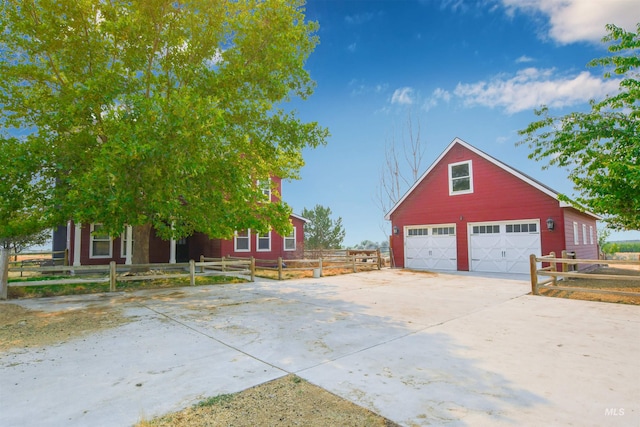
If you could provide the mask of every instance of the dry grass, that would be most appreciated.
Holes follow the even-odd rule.
[[[602,274],[613,275],[638,276],[637,280],[594,279],[584,278],[570,278],[558,282],[559,286],[567,287],[586,288],[597,290],[607,290],[639,293],[637,296],[626,296],[610,294],[591,293],[580,291],[570,291],[553,289],[553,285],[547,285],[550,287],[540,289],[540,295],[573,299],[640,305],[640,270],[639,266],[631,265],[626,266],[610,267],[600,267],[590,271],[586,274]]]
[[[309,383],[294,375],[289,375],[235,394],[219,396],[207,399],[185,410],[169,414],[150,420],[143,420],[135,427],[173,427],[228,426],[243,427],[266,426],[295,426],[318,427],[332,426],[395,427],[399,425],[364,408],[360,407],[325,390]]]
[[[45,312],[29,310],[18,305],[5,303],[0,306],[0,352],[16,348],[24,348],[51,345],[104,329],[116,327],[130,321],[121,315],[120,311],[109,308],[90,307],[79,310],[68,310],[52,312]]]

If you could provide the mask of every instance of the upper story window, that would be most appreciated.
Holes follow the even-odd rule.
[[[271,201],[271,182],[270,178],[265,180],[259,180],[258,179],[257,184],[264,196],[266,201]]]
[[[449,194],[453,195],[473,193],[473,185],[472,164],[471,160],[467,161],[450,164],[448,165],[449,175]]]
[[[108,233],[103,230],[103,224],[91,224],[90,231],[91,231],[90,246],[90,258],[112,258],[112,242],[111,238]]]

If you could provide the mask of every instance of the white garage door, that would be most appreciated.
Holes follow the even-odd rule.
[[[540,225],[538,220],[530,220],[528,221],[496,222],[488,223],[469,224],[470,264],[470,271],[487,272],[529,273],[529,254],[541,255]]]
[[[456,238],[455,233],[455,224],[445,224],[443,225],[426,225],[405,227],[405,268],[418,269],[457,270]]]

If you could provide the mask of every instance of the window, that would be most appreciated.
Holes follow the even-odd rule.
[[[594,235],[593,230],[593,226],[589,226],[589,236],[590,244],[594,245],[594,238],[593,240]]]
[[[257,184],[264,196],[267,201],[271,201],[271,182],[270,178],[265,180],[259,180],[258,179]]]
[[[480,226],[473,226],[473,234],[495,234],[500,233],[500,226],[498,225],[482,225]]]
[[[529,223],[527,224],[507,224],[506,227],[506,232],[509,233],[536,233],[537,231],[537,224],[535,223]]]
[[[587,228],[586,224],[583,224],[582,227],[583,240],[583,244],[587,245]]]
[[[432,230],[432,235],[455,235],[455,228],[453,227],[434,227]]]
[[[248,252],[251,250],[250,245],[250,230],[246,230],[244,231],[240,231],[235,233],[234,240],[234,251],[239,252]]]
[[[268,234],[262,235],[258,234],[257,237],[257,251],[270,251],[271,249],[271,232],[266,233]]]
[[[579,231],[578,224],[577,222],[573,222],[573,228],[574,240],[574,244],[577,245],[579,244]]]
[[[466,161],[452,164],[449,164],[449,194],[452,195],[473,193],[472,166],[471,161]]]
[[[111,238],[103,229],[102,224],[92,224],[90,228],[91,233],[90,242],[90,258],[111,258],[112,254],[112,245]]]
[[[428,228],[424,227],[425,228],[411,228],[407,229],[407,236],[424,236],[428,235]]]
[[[284,237],[284,250],[287,251],[295,251],[296,249],[296,228],[294,227],[291,234],[287,236]]]
[[[121,252],[121,258],[126,258],[127,254],[126,250],[127,248],[127,234],[128,228],[131,234],[132,232],[131,227],[132,226],[126,226],[125,229],[121,235],[121,249],[120,254]],[[133,246],[133,239],[132,240],[132,248]],[[133,238],[132,233],[131,238]]]

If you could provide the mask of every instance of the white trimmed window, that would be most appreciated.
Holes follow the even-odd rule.
[[[108,233],[104,232],[102,224],[91,224],[90,229],[91,233],[90,238],[90,258],[112,258],[112,242],[111,238]]]
[[[258,179],[257,184],[264,196],[266,201],[271,201],[271,182],[270,178],[265,180],[259,180]]]
[[[250,234],[251,236],[250,230],[245,230],[243,231],[235,232],[234,239],[234,252],[250,252],[251,248],[250,241]]]
[[[589,226],[589,236],[590,244],[594,245],[594,238],[593,240],[594,235],[593,230],[593,226]]]
[[[260,234],[257,235],[257,251],[271,251],[271,232],[269,232],[265,234],[264,235]]]
[[[587,228],[586,224],[583,224],[582,226],[583,244],[588,244],[587,239]]]
[[[577,245],[579,244],[579,229],[578,224],[577,222],[573,222],[573,224],[574,244]]]
[[[454,163],[448,165],[449,177],[449,194],[451,195],[466,194],[473,193],[473,184],[472,163],[470,159],[469,161]]]
[[[284,250],[287,251],[295,251],[296,249],[296,228],[294,227],[291,234],[288,235],[283,238],[284,240]]]

